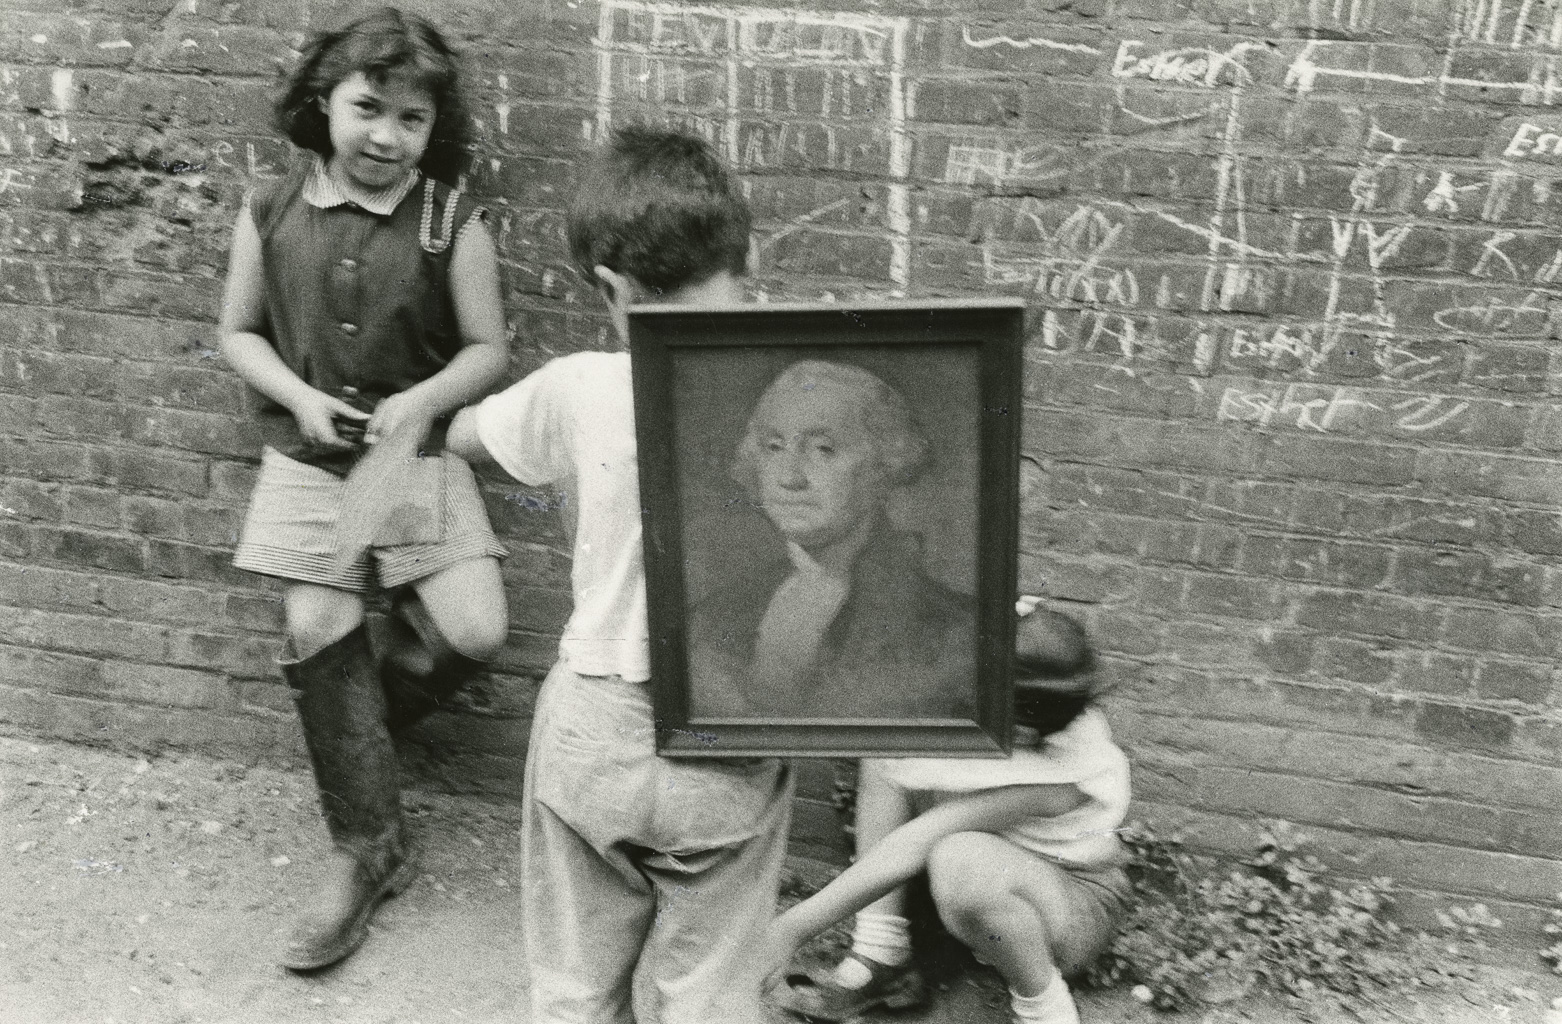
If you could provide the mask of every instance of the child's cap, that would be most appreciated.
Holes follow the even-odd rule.
[[[1028,614],[1022,614],[1016,625],[1014,698],[1016,723],[1033,729],[1042,737],[1065,729],[1094,700],[1093,657],[1084,628],[1067,616],[1032,605]]]
[[[1045,679],[1061,679],[1083,674],[1091,667],[1092,655],[1084,629],[1070,617],[1040,607],[1022,598],[1018,607],[1022,609],[1016,625],[1015,644],[1015,667],[1017,677],[1039,677]]]

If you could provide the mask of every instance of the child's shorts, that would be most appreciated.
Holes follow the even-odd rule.
[[[1118,932],[1128,915],[1132,893],[1132,884],[1124,868],[1119,866],[1082,867],[1059,863],[1072,880],[1080,884],[1092,897],[1098,912],[1097,922],[1102,934],[1110,935]],[[1049,859],[1036,854],[1039,859]]]
[[[234,560],[235,566],[257,573],[357,592],[367,592],[377,573],[379,585],[390,589],[420,580],[455,565],[486,556],[501,558],[508,554],[493,533],[470,467],[462,460],[446,453],[440,457],[443,468],[441,539],[435,543],[372,547],[344,568],[337,565],[337,528],[345,480],[331,472],[294,460],[269,447],[264,450],[259,478],[251,499]]]

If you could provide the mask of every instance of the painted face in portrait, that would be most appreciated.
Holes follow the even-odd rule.
[[[771,387],[756,410],[753,427],[757,443],[759,496],[767,517],[785,537],[807,549],[837,543],[873,519],[880,512],[888,495],[888,480],[878,446],[865,424],[862,390],[828,380],[793,379]]]

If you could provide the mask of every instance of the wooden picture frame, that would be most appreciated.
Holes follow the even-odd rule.
[[[658,752],[668,756],[1002,756],[1010,750],[1024,302],[996,299],[699,307],[653,304],[634,307],[629,316]]]

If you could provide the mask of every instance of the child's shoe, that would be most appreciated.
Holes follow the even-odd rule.
[[[1010,989],[1012,1024],[1080,1024],[1080,1018],[1069,987],[1060,975],[1054,975],[1051,983],[1040,994],[1028,997],[1019,995]]]
[[[845,955],[866,968],[871,978],[860,988],[847,988],[826,974],[791,974],[774,992],[777,1005],[794,1013],[814,1019],[835,1022],[844,1021],[865,1011],[880,1007],[895,1010],[919,1007],[928,1002],[928,992],[925,980],[914,963],[893,966],[881,963],[854,951],[850,951]]]

